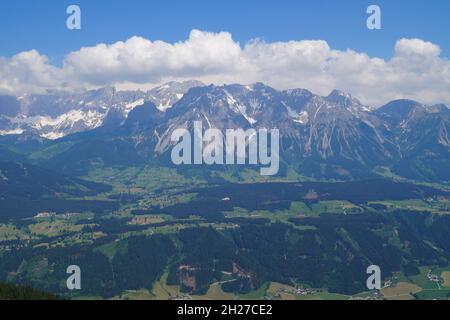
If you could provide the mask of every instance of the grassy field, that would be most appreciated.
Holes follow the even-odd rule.
[[[33,223],[19,229],[13,224],[0,224],[0,241],[11,240],[24,240],[37,239],[43,237],[54,237],[72,233],[80,232],[85,226],[92,227],[96,225],[92,224],[75,224],[79,219],[88,217],[90,216],[83,215],[78,218],[69,218],[65,219],[56,217],[52,218],[40,218],[31,220]]]
[[[222,290],[221,285],[221,284],[217,282],[218,283],[213,283],[210,287],[206,295],[202,296],[195,296],[194,294],[193,299],[206,300],[234,300],[238,299],[238,297],[232,293],[227,293]]]
[[[416,294],[417,298],[421,300],[427,300],[446,299],[450,299],[450,289],[429,289],[427,290],[423,290]]]
[[[357,212],[361,209],[357,206],[347,201],[333,200],[331,201],[321,201],[317,203],[312,205],[312,208],[314,212],[318,214],[325,213],[342,213],[347,214]]]
[[[271,282],[265,294],[269,297],[278,297],[283,300],[296,300],[296,295],[294,294],[295,288],[291,286],[275,282]]]
[[[127,244],[126,240],[116,241],[118,240],[111,242],[100,246],[94,249],[94,251],[97,251],[105,255],[111,262],[113,258],[118,252],[125,254],[123,253],[126,253],[127,248]]]
[[[131,225],[151,225],[161,223],[167,221],[167,218],[162,216],[156,215],[138,215],[133,217],[131,221],[128,223]]]
[[[72,232],[79,232],[83,229],[83,225],[75,225],[59,220],[54,221],[45,221],[28,226],[30,230],[33,235],[50,237],[54,237],[60,235]]]
[[[165,273],[158,282],[155,283],[153,287],[152,293],[154,296],[156,300],[166,300],[171,299],[182,296],[179,286],[175,286],[167,285],[167,281],[168,273]]]
[[[127,291],[125,292],[121,295],[113,298],[110,300],[143,300],[141,301],[150,300],[154,300],[156,299],[155,295],[150,292],[149,290],[145,289],[139,289],[141,290]]]
[[[442,271],[441,277],[443,280],[443,286],[447,288],[450,288],[450,271],[444,271],[443,273]]]
[[[273,222],[282,222],[289,223],[289,218],[310,217],[318,217],[323,213],[349,214],[358,212],[361,208],[347,201],[342,201],[334,200],[332,201],[320,201],[310,206],[307,205],[303,202],[297,201],[293,201],[290,205],[289,209],[285,210],[266,211],[266,210],[249,211],[243,208],[237,207],[233,208],[233,211],[225,212],[225,216],[229,218],[238,217],[251,219],[252,218],[266,218]]]
[[[313,294],[304,296],[300,296],[296,299],[301,300],[348,300],[352,297],[348,296],[339,294],[330,293],[326,292],[320,292]]]
[[[405,210],[421,212],[428,212],[436,214],[450,214],[450,202],[444,199],[440,200],[433,200],[429,202],[419,199],[412,199],[408,200],[404,200],[398,201],[392,200],[376,201],[372,201],[368,204],[380,204],[386,206],[387,211],[401,210]]]
[[[428,271],[431,269],[428,267],[420,267],[420,274],[415,276],[412,276],[408,278],[412,283],[422,288],[423,289],[439,289],[438,285],[434,282],[430,281],[427,277]]]
[[[19,240],[27,240],[31,239],[32,235],[28,234],[30,233],[23,230],[17,229],[17,227],[11,224],[0,224],[0,241]]]
[[[391,300],[411,300],[415,298],[412,294],[419,292],[423,289],[422,288],[414,284],[405,282],[399,282],[393,287],[385,288],[381,290],[381,292],[386,299]]]
[[[206,182],[197,178],[186,178],[186,176],[178,174],[176,169],[146,166],[144,167],[110,168],[104,168],[92,169],[84,178],[93,181],[112,185],[114,189],[113,192],[120,193],[143,194],[156,193],[156,191],[163,189],[172,189],[178,187],[192,187],[197,185],[206,184]]]

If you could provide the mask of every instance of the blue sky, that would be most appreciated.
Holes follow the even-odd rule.
[[[196,79],[208,84],[218,84],[263,82],[278,89],[305,88],[324,96],[334,89],[349,92],[366,104],[376,106],[393,99],[408,98],[427,103],[450,103],[450,0],[280,0],[276,1],[262,0],[157,0],[0,0],[0,94],[22,95],[28,93],[40,93],[50,89],[86,89],[112,85],[119,89],[146,89],[166,82]],[[70,30],[66,29],[67,7],[72,4],[80,5],[82,15],[82,30]],[[370,30],[366,27],[367,7],[373,4],[380,6],[382,15],[382,30]]]
[[[184,40],[188,37],[190,30],[194,28],[213,32],[224,31],[230,32],[235,40],[242,44],[251,39],[260,38],[268,42],[310,39],[319,39],[326,40],[332,48],[343,50],[349,48],[384,58],[392,56],[395,42],[401,38],[419,38],[440,45],[443,56],[450,57],[450,1],[438,0],[416,0],[412,1],[400,0],[377,1],[351,0],[280,0],[276,1],[258,0],[230,0],[226,1],[206,0],[170,0],[158,1],[130,0],[126,1],[110,0],[38,0],[1,0],[0,17],[0,56],[9,56],[25,50],[35,49],[49,57],[53,63],[59,63],[68,52],[77,50],[83,46],[90,46],[100,43],[111,43],[137,35],[153,40],[159,39],[168,42]],[[365,26],[366,15],[365,10],[370,3],[381,6],[383,27],[382,31],[369,31]],[[65,9],[70,4],[79,4],[82,10],[82,31],[68,31],[65,27],[66,14]]]

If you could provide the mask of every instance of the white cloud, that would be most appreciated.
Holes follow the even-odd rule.
[[[10,94],[14,94],[26,92],[38,92],[43,90],[46,88],[51,88],[59,86],[62,80],[62,70],[50,65],[46,56],[41,55],[35,50],[22,52],[10,58],[0,57],[0,92]]]
[[[312,41],[308,40],[268,43],[258,40],[251,41],[242,46],[227,32],[212,33],[193,30],[186,41],[171,44],[163,41],[153,41],[140,37],[133,37],[124,42],[86,47],[67,55],[61,67],[52,66],[46,57],[33,50],[17,54],[10,58],[0,57],[0,92],[14,94],[41,91],[48,89],[73,88],[112,85],[132,87],[146,87],[170,80],[180,80],[194,78],[211,84],[263,82],[276,88],[281,89],[302,87],[320,94],[328,94],[333,88],[349,92],[366,103],[375,106],[397,98],[408,98],[427,103],[450,103],[450,61],[442,56],[438,45],[418,39],[402,39],[396,42],[393,58],[386,60],[351,50],[341,51],[330,48],[326,41]]]

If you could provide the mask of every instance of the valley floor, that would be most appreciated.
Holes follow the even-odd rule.
[[[450,295],[450,192],[445,188],[379,179],[368,181],[335,183],[306,181],[300,182],[286,181],[207,184],[200,179],[196,181],[179,176],[173,170],[130,170],[126,171],[90,174],[90,180],[113,185],[112,189],[94,196],[77,197],[79,201],[116,201],[121,205],[115,210],[101,213],[89,211],[71,212],[36,212],[35,216],[0,223],[0,281],[29,285],[73,299],[282,299],[290,300],[321,299],[343,300],[360,299],[448,299]],[[83,290],[73,293],[65,289],[66,267],[78,264],[83,271]],[[383,277],[383,289],[368,292],[365,286],[367,265],[380,264]],[[133,180],[133,184],[124,185],[122,181]]]

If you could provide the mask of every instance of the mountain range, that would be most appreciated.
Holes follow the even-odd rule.
[[[17,97],[9,96],[0,96],[0,135],[32,133],[48,139],[57,139],[72,133],[90,130],[103,125],[107,118],[108,113],[118,115],[121,119],[125,119],[130,111],[135,107],[149,101],[153,102],[159,110],[164,111],[180,100],[189,89],[203,84],[197,81],[187,81],[183,82],[171,82],[144,92],[140,90],[134,91],[118,91],[113,87],[102,88],[95,90],[80,92],[50,91],[46,94],[34,94]]]
[[[281,176],[293,171],[309,178],[344,180],[366,178],[385,172],[416,180],[446,182],[450,181],[450,109],[444,105],[428,106],[412,100],[396,100],[378,108],[369,108],[347,93],[335,90],[327,96],[320,96],[304,89],[296,89],[280,91],[260,83],[245,85],[208,86],[196,81],[172,82],[148,91],[117,91],[112,87],[78,93],[50,92],[44,95],[30,95],[19,97],[0,97],[0,160],[26,161],[71,175],[82,175],[91,165],[114,166],[123,166],[151,164],[170,166],[171,134],[175,128],[192,129],[194,121],[202,121],[205,129],[211,127],[222,129],[276,128],[280,130]]]

